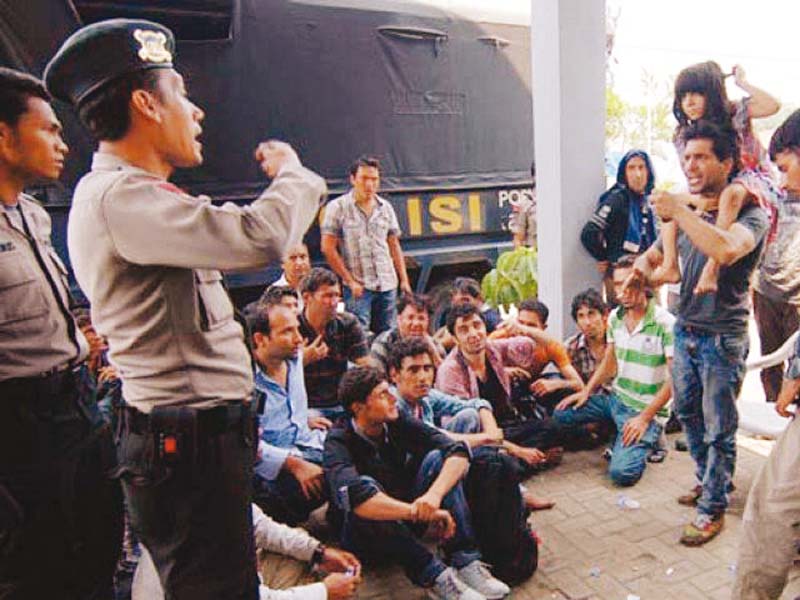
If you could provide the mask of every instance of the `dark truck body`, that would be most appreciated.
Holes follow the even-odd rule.
[[[82,24],[116,16],[150,18],[172,27],[178,39],[178,69],[185,75],[191,96],[206,112],[203,135],[205,163],[199,168],[175,173],[174,182],[193,193],[210,195],[215,202],[252,200],[266,184],[251,154],[259,141],[269,138],[285,139],[297,149],[304,163],[327,178],[331,198],[348,190],[347,167],[358,154],[374,154],[382,160],[382,195],[392,202],[403,230],[402,243],[416,288],[421,292],[457,275],[482,276],[511,241],[507,226],[512,204],[530,195],[533,146],[529,27],[526,23],[472,18],[416,2],[384,0],[166,0],[160,2],[87,0],[0,0],[0,62],[40,75],[47,60],[67,36]],[[70,191],[81,174],[89,169],[93,143],[71,110],[57,106],[71,150],[62,184],[37,190],[53,218],[54,244],[67,261],[65,237]],[[234,296],[242,302],[278,276],[280,265],[257,271],[225,274]],[[318,226],[306,235],[315,261],[321,261]]]

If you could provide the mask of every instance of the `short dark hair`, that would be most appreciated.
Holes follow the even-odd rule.
[[[299,300],[299,295],[297,291],[290,286],[278,285],[270,285],[265,291],[260,298],[259,302],[267,304],[281,304],[284,297],[289,296]]]
[[[331,286],[340,285],[340,281],[337,275],[330,270],[322,267],[314,267],[302,281],[300,287],[302,293],[313,293],[323,286]]]
[[[0,66],[0,122],[4,122],[12,127],[16,126],[21,116],[28,111],[28,101],[32,96],[49,102],[51,98],[41,81],[32,75]]]
[[[633,268],[635,262],[638,256],[631,254],[624,254],[617,259],[612,265],[612,271],[619,269],[624,269]]]
[[[338,387],[338,399],[343,408],[353,415],[352,404],[366,402],[369,395],[378,385],[387,380],[386,375],[383,370],[372,366],[359,366],[346,371],[342,377]]]
[[[431,311],[431,306],[429,298],[427,296],[420,294],[410,294],[406,293],[400,295],[396,303],[398,315],[404,311],[409,305],[421,311],[425,311],[430,317]]]
[[[474,315],[478,315],[485,324],[485,320],[479,308],[467,302],[463,302],[454,305],[450,308],[447,315],[446,324],[447,329],[453,336],[457,319],[464,318]]]
[[[467,277],[457,277],[453,282],[453,294],[458,293],[468,295],[476,299],[482,298],[482,292],[480,284],[477,280]]]
[[[589,288],[579,293],[572,299],[571,310],[571,315],[574,321],[577,321],[577,315],[579,310],[583,307],[596,310],[602,314],[606,313],[607,307],[601,296],[600,292],[593,288]]]
[[[732,129],[724,128],[713,122],[705,120],[700,120],[684,127],[680,134],[680,139],[684,148],[691,140],[711,140],[713,153],[720,162],[732,158],[733,164],[731,176],[738,172],[740,165],[740,155],[737,135]]]
[[[380,160],[376,157],[368,155],[362,155],[355,160],[351,165],[349,169],[349,172],[351,176],[355,177],[360,167],[365,167],[376,168],[380,172],[381,169]]]
[[[426,354],[433,360],[429,343],[422,337],[415,336],[399,340],[392,345],[389,352],[388,365],[398,370],[402,368],[402,362],[404,358]]]
[[[270,314],[274,309],[281,308],[289,309],[278,302],[263,302],[259,301],[248,306],[245,316],[247,326],[248,334],[250,338],[256,333],[260,333],[264,335],[269,336],[271,332]]]
[[[538,315],[543,325],[546,325],[549,315],[549,308],[542,302],[534,298],[530,298],[521,302],[518,307],[518,311],[522,311],[524,310],[533,312]]]
[[[800,150],[800,108],[791,114],[775,131],[771,139],[769,146],[769,153],[770,159],[774,161],[779,153],[790,150],[795,151]]]
[[[81,120],[97,140],[104,141],[116,141],[125,136],[131,125],[130,102],[132,93],[139,88],[159,96],[158,86],[162,69],[149,69],[129,73],[104,85],[84,99],[78,107],[78,113]]]

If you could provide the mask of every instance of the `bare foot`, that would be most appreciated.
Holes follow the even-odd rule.
[[[555,506],[555,502],[551,500],[538,498],[525,489],[522,494],[524,503],[526,508],[531,511],[538,511],[551,509]]]
[[[680,270],[676,267],[667,268],[662,266],[655,269],[650,278],[651,284],[655,287],[663,284],[678,283],[681,281],[681,275]]]

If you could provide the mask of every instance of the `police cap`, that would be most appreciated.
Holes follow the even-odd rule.
[[[175,35],[166,27],[152,21],[120,18],[98,22],[79,29],[66,40],[46,67],[44,77],[46,88],[53,97],[78,106],[89,96],[106,84],[125,75],[139,71],[157,68],[172,68],[175,51]]]

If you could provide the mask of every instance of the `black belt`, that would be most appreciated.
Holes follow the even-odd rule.
[[[201,436],[216,435],[241,427],[244,420],[252,416],[252,412],[248,404],[241,402],[230,402],[211,408],[197,408],[186,406],[175,406],[157,407],[150,413],[144,413],[130,406],[124,407],[125,424],[130,432],[141,435],[153,432],[163,432],[167,430],[184,431],[192,430]]]
[[[85,366],[85,361],[76,365],[66,364],[49,370],[36,375],[9,379],[0,382],[0,389],[4,394],[39,392],[37,391],[50,392],[57,391],[62,388],[65,382],[73,380]]]

